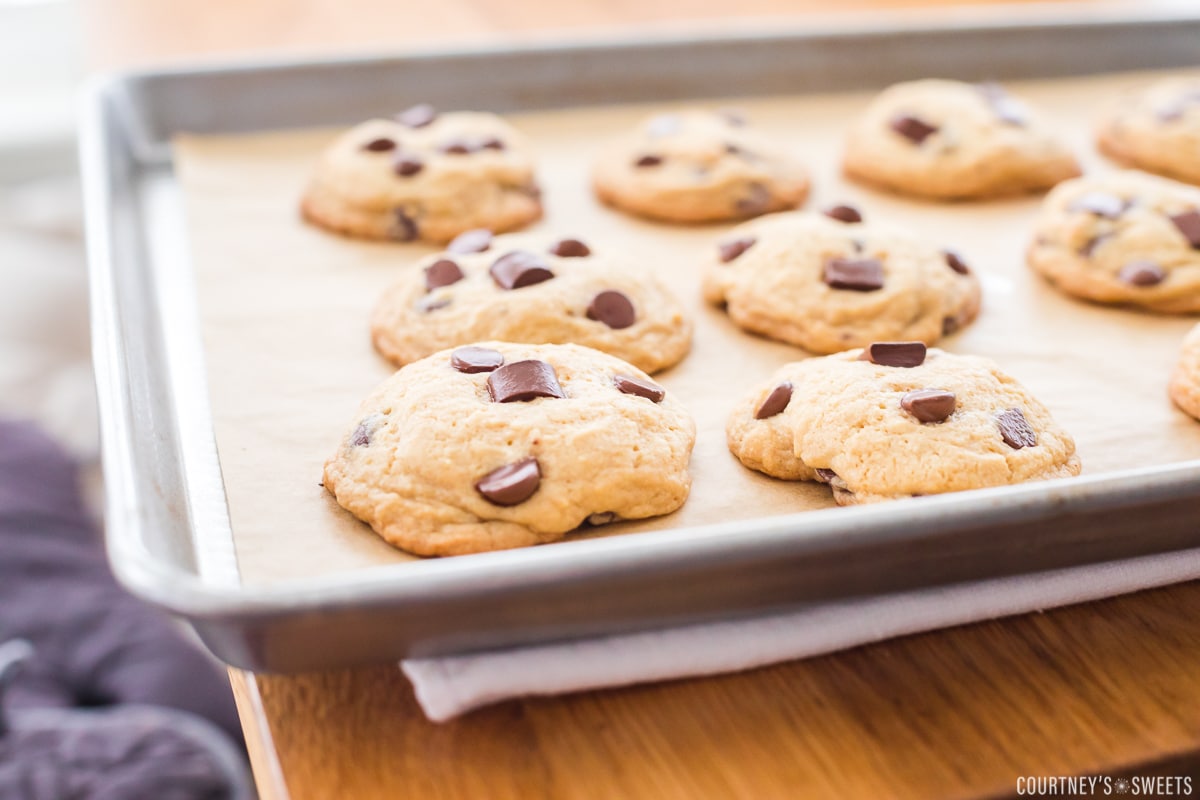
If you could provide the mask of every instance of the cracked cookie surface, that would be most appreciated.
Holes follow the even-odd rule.
[[[673,512],[685,502],[690,488],[689,459],[695,439],[695,422],[677,399],[626,361],[576,345],[526,345],[485,342],[438,353],[405,367],[384,382],[363,402],[336,453],[325,464],[324,485],[342,507],[368,524],[388,543],[419,555],[444,556],[526,546],[558,540],[581,525],[657,516]]]
[[[485,231],[475,231],[452,242],[448,251],[425,259],[383,294],[372,315],[371,330],[376,349],[400,366],[448,347],[489,339],[514,342],[582,344],[615,355],[648,372],[656,372],[680,362],[690,347],[692,326],[678,301],[649,270],[589,239],[555,237],[544,234],[512,234],[493,238]]]
[[[980,285],[974,273],[959,254],[933,246],[901,230],[869,222],[842,221],[863,217],[857,210],[842,206],[823,214],[797,212],[772,215],[743,224],[720,237],[702,279],[706,301],[724,306],[732,321],[745,330],[799,346],[816,353],[831,353],[885,339],[918,339],[930,345],[974,320],[980,306]]]
[[[727,422],[727,442],[732,453],[747,467],[781,479],[818,481],[830,485],[838,504],[849,505],[1078,475],[1081,469],[1072,437],[1055,422],[1047,409],[1020,384],[985,358],[950,354],[913,343],[874,343],[868,348],[787,364],[738,403]]]
[[[344,235],[375,240],[446,242],[464,231],[477,228],[504,231],[518,229],[542,217],[541,197],[525,137],[497,115],[474,112],[438,113],[422,105],[391,118],[366,121],[339,137],[321,156],[301,204],[302,216],[316,225]]]
[[[1045,198],[1026,257],[1031,268],[1067,294],[1101,303],[1134,305],[1156,312],[1183,313],[1200,311],[1200,189],[1131,170],[1070,181],[1058,186]]]
[[[968,200],[1041,191],[1081,173],[1074,155],[1045,127],[1034,110],[996,84],[977,84],[932,79],[895,84],[876,97],[849,131],[842,167],[849,177],[898,193],[944,200]]]
[[[633,132],[612,143],[598,156],[593,169],[593,186],[600,199],[611,205],[640,216],[671,222],[706,222],[738,220],[802,205],[810,189],[808,171],[779,145],[758,132],[736,112],[688,110],[656,115],[642,122]]]

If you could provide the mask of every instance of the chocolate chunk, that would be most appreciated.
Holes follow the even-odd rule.
[[[522,503],[534,494],[539,487],[541,476],[540,465],[536,458],[530,457],[495,469],[476,482],[475,488],[482,496],[495,505],[510,506]]]
[[[614,376],[614,384],[620,392],[648,399],[655,403],[661,402],[665,396],[665,390],[653,382],[629,376],[619,374]]]
[[[558,382],[554,368],[548,363],[538,360],[525,360],[498,367],[488,378],[487,385],[492,401],[500,403],[532,400],[539,397],[556,398],[565,398],[565,394]]]
[[[425,268],[425,283],[427,291],[456,283],[466,277],[459,266],[454,260],[442,258]]]
[[[396,149],[396,142],[390,138],[382,137],[371,140],[362,146],[363,150],[371,152],[386,152]]]
[[[1025,125],[1027,121],[1025,112],[1021,104],[1010,96],[1004,88],[996,83],[989,82],[977,85],[977,87],[996,115],[1000,120],[1008,124],[1019,126]]]
[[[497,285],[506,290],[515,290],[536,284],[553,278],[554,274],[539,255],[526,251],[513,251],[498,258],[491,266],[490,273]]]
[[[916,144],[921,145],[926,138],[939,130],[939,128],[911,115],[896,115],[890,122],[891,129]]]
[[[504,357],[500,352],[487,348],[472,346],[458,347],[452,352],[450,362],[452,367],[460,372],[471,374],[494,371],[504,364]]]
[[[828,484],[839,477],[836,472],[830,469],[820,468],[815,469],[817,480],[820,482]]]
[[[493,136],[483,138],[478,144],[478,149],[484,149],[498,151],[502,151],[506,149],[505,143],[497,137]]]
[[[396,121],[408,127],[415,128],[425,127],[435,121],[437,114],[436,110],[429,104],[419,104],[411,107],[400,113],[395,116]]]
[[[663,163],[663,157],[656,155],[650,154],[648,155],[643,155],[635,161],[635,166],[642,168],[657,166]]]
[[[1159,284],[1166,278],[1166,273],[1161,266],[1152,261],[1146,260],[1131,261],[1123,267],[1118,274],[1119,280],[1130,285],[1140,287],[1147,287]]]
[[[471,153],[475,148],[472,143],[462,139],[453,139],[444,143],[438,148],[442,153],[452,155],[462,155]]]
[[[595,295],[588,307],[586,313],[588,318],[602,323],[613,329],[623,329],[633,325],[636,320],[636,314],[633,304],[625,294],[614,290],[606,290]]]
[[[860,356],[860,360],[866,360],[878,365],[894,367],[911,368],[923,364],[928,350],[924,343],[917,341],[910,342],[879,342],[868,345]]]
[[[1098,246],[1104,242],[1112,238],[1115,234],[1107,232],[1090,237],[1079,249],[1079,254],[1086,258],[1090,258]]]
[[[1090,192],[1081,196],[1072,202],[1069,207],[1069,211],[1083,211],[1109,219],[1114,219],[1120,217],[1128,206],[1127,201],[1114,195],[1098,192]]]
[[[756,411],[755,418],[760,420],[772,417],[784,411],[790,402],[793,394],[793,384],[789,381],[785,381],[774,387]]]
[[[590,248],[580,240],[571,238],[566,238],[556,242],[549,248],[549,252],[554,255],[565,258],[588,257],[591,253]]]
[[[763,213],[769,206],[772,198],[770,192],[763,184],[754,183],[749,186],[747,195],[737,200],[734,206],[738,214],[745,216],[753,216]]]
[[[465,254],[484,252],[488,250],[492,242],[493,236],[490,230],[481,228],[466,231],[455,237],[447,246],[447,251],[452,253]]]
[[[1193,249],[1200,249],[1200,211],[1190,210],[1170,217],[1172,222],[1188,241]]]
[[[951,250],[944,250],[943,254],[947,264],[955,272],[962,275],[969,275],[970,269],[957,253]]]
[[[923,423],[940,423],[949,417],[956,409],[957,401],[954,393],[942,390],[932,389],[921,389],[908,392],[901,398],[901,407]]]
[[[424,169],[424,162],[415,156],[404,155],[397,158],[393,163],[393,171],[398,175],[404,177],[410,177],[419,173]]]
[[[960,329],[961,325],[959,318],[951,316],[943,317],[942,332],[944,336],[948,336],[954,334]]]
[[[1037,436],[1028,423],[1021,410],[1016,408],[1011,408],[997,415],[996,419],[1003,441],[1014,449],[1020,449],[1037,445]]]
[[[882,263],[875,259],[857,259],[834,257],[826,260],[824,264],[823,281],[832,288],[866,292],[880,290],[884,284]]]
[[[371,436],[374,426],[371,419],[361,421],[352,433],[350,439],[350,445],[357,447],[369,446],[371,440]]]
[[[646,125],[646,133],[653,138],[658,138],[676,133],[681,129],[681,121],[678,116],[670,114],[664,114],[653,117]]]
[[[845,223],[857,223],[862,222],[863,218],[861,214],[855,207],[847,205],[837,205],[826,209],[823,213],[827,216],[835,220]]]
[[[745,252],[756,243],[757,239],[754,237],[745,237],[718,244],[719,258],[724,264],[733,261]]]
[[[389,232],[393,239],[404,242],[412,241],[418,238],[419,232],[416,221],[407,215],[403,209],[396,209],[394,213],[394,222],[393,226]]]
[[[451,298],[446,297],[437,299],[425,298],[418,303],[418,309],[424,313],[428,313],[437,310],[450,306],[452,302]]]

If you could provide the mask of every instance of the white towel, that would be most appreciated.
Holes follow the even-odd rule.
[[[444,721],[478,707],[519,696],[561,694],[583,690],[738,671],[832,652],[898,636],[1077,603],[1200,578],[1200,548],[1121,561],[1014,577],[821,604],[796,611],[747,620],[723,622],[448,657],[405,660],[400,666],[414,685],[418,701],[431,721]]]

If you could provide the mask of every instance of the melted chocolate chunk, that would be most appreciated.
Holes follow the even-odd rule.
[[[549,252],[554,255],[565,258],[588,257],[591,253],[590,248],[583,242],[577,239],[569,238],[565,238],[556,242],[549,248]]]
[[[820,468],[815,469],[817,479],[819,482],[828,484],[839,477],[836,472],[830,469]]]
[[[548,363],[538,360],[524,360],[499,367],[488,377],[487,386],[492,400],[499,403],[528,401],[542,397],[563,399],[565,395],[557,380],[554,368]]]
[[[394,212],[394,224],[390,231],[391,238],[404,242],[412,241],[418,238],[419,232],[417,224],[415,220],[407,215],[403,209],[396,209]]]
[[[554,274],[539,255],[526,251],[513,251],[498,258],[491,266],[490,273],[497,285],[506,290],[515,290],[536,284],[553,278]]]
[[[425,283],[427,291],[456,283],[466,277],[459,266],[454,260],[442,258],[425,268]]]
[[[586,314],[588,318],[602,323],[613,329],[623,329],[633,325],[636,320],[636,313],[633,305],[628,296],[618,291],[612,290],[606,290],[595,295],[588,307]]]
[[[948,336],[957,332],[962,327],[959,318],[951,316],[943,317],[942,332],[944,336]]]
[[[1138,287],[1147,287],[1159,284],[1166,278],[1166,273],[1161,266],[1150,260],[1138,260],[1130,262],[1123,267],[1118,274],[1118,279],[1127,284]]]
[[[539,487],[541,478],[540,464],[535,457],[529,457],[494,470],[476,482],[475,488],[482,496],[495,505],[510,506],[522,503],[534,494]]]
[[[910,342],[879,342],[868,345],[860,356],[860,360],[867,360],[874,364],[892,367],[911,368],[923,364],[928,350],[924,343],[917,341]]]
[[[424,313],[428,313],[434,311],[450,306],[452,302],[451,298],[444,298],[436,299],[426,298],[418,303],[418,309]]]
[[[421,172],[424,168],[424,164],[422,160],[413,156],[404,155],[397,158],[393,163],[393,171],[398,175],[402,177],[411,177]]]
[[[466,254],[484,252],[490,248],[493,238],[491,230],[481,228],[466,231],[455,237],[447,246],[447,252],[459,254]]]
[[[504,362],[504,357],[500,352],[487,348],[472,346],[464,346],[456,349],[452,352],[450,362],[452,367],[462,373],[473,374],[493,371],[502,366]]]
[[[908,139],[915,144],[919,145],[931,135],[937,132],[939,128],[911,115],[896,115],[889,123],[892,130]]]
[[[395,116],[396,121],[408,127],[415,128],[419,128],[427,126],[436,120],[437,113],[433,106],[426,104],[419,104],[411,107],[400,113]]]
[[[726,263],[733,261],[740,256],[756,243],[757,239],[753,237],[745,237],[717,244],[721,262]]]
[[[966,275],[970,274],[970,270],[968,266],[955,251],[948,250],[944,250],[943,254],[947,264],[952,270],[961,275]]]
[[[755,412],[755,418],[760,420],[772,417],[784,411],[790,402],[793,394],[793,384],[789,381],[785,381],[774,387]]]
[[[1180,232],[1186,238],[1193,249],[1200,249],[1200,211],[1194,210],[1170,216],[1171,221]]]
[[[439,148],[440,152],[450,155],[463,155],[468,154],[474,151],[475,147],[473,143],[461,138],[459,139],[453,139],[443,143]]]
[[[500,138],[493,136],[489,137],[486,137],[479,141],[478,145],[478,149],[482,149],[498,151],[502,151],[506,149],[506,145]]]
[[[748,190],[748,194],[735,202],[735,208],[738,214],[745,216],[753,216],[763,213],[769,206],[772,198],[769,190],[764,185],[757,183],[752,183]]]
[[[956,409],[957,401],[954,393],[936,389],[921,389],[908,392],[901,398],[901,407],[923,423],[940,423],[949,417]]]
[[[849,224],[862,222],[863,218],[861,214],[855,207],[848,205],[837,205],[827,209],[823,212],[826,216],[838,221]]]
[[[614,376],[614,384],[620,392],[637,396],[650,400],[655,403],[659,403],[665,398],[665,389],[650,381],[630,376],[618,374]]]
[[[362,147],[363,150],[371,152],[387,152],[395,149],[397,145],[395,141],[389,138],[381,137],[372,140],[366,143]]]
[[[1011,408],[997,415],[996,420],[1001,435],[1004,442],[1014,449],[1021,449],[1025,447],[1032,447],[1037,445],[1037,436],[1028,423],[1021,410],[1016,408]]]
[[[644,168],[657,166],[663,164],[663,158],[657,155],[650,154],[642,156],[635,161],[635,167]]]
[[[1072,202],[1069,207],[1069,211],[1083,211],[1098,216],[1110,219],[1115,219],[1121,216],[1128,207],[1127,201],[1117,196],[1100,192],[1090,192],[1081,196]]]
[[[877,259],[857,259],[834,257],[824,261],[823,281],[832,288],[838,289],[867,292],[882,289],[884,285],[883,266]]]

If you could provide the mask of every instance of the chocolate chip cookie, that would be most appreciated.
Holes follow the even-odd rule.
[[[1180,313],[1200,311],[1200,189],[1132,171],[1071,180],[1058,186],[1045,199],[1027,255],[1029,265],[1062,291],[1074,296],[1103,303],[1135,305],[1155,312]]]
[[[781,479],[818,481],[829,485],[841,506],[1079,475],[1081,466],[1072,437],[1053,420],[1048,410],[1015,380],[985,358],[949,354],[918,342],[879,342],[868,347],[785,365],[737,404],[726,426],[729,449],[745,466]]]
[[[731,319],[745,330],[799,346],[816,353],[832,353],[880,340],[915,339],[931,344],[975,319],[980,306],[980,286],[976,276],[960,254],[928,244],[902,231],[861,219],[861,211],[840,205],[823,214],[796,212],[773,215],[748,222],[721,236],[713,250],[703,280],[705,299],[725,308]]]
[[[615,207],[648,218],[672,222],[703,222],[736,220],[800,206],[809,192],[809,177],[805,168],[779,145],[752,129],[739,112],[689,110],[656,115],[643,122],[633,133],[613,143],[600,154],[593,167],[593,186],[600,199]]]
[[[847,176],[898,193],[944,200],[967,200],[1040,191],[1081,173],[1077,160],[1047,129],[1031,108],[996,84],[972,84],[946,80],[923,80],[893,85],[874,99],[849,133],[843,164]]]
[[[1194,418],[1200,421],[1200,325],[1196,325],[1185,338],[1181,350],[1178,363],[1170,385],[1170,395],[1178,407]]]
[[[1200,76],[1165,78],[1124,99],[1101,124],[1098,131],[1098,145],[1105,154],[1128,165],[1200,185]]]
[[[413,107],[391,119],[377,119],[362,123],[337,139],[321,156],[301,205],[303,216],[316,225],[349,236],[376,240],[446,242],[466,230],[485,228],[498,232],[518,229],[542,217],[541,199],[525,137],[500,118],[488,113],[461,112],[441,114],[425,105]]]
[[[448,347],[489,339],[517,342],[583,344],[614,355],[652,373],[680,362],[690,347],[692,327],[681,306],[671,293],[647,270],[590,240],[534,234],[512,234],[493,238],[486,230],[468,232],[452,241],[447,251],[427,258],[385,292],[372,315],[371,330],[376,349],[399,366]]]
[[[666,515],[683,505],[690,488],[689,461],[695,438],[695,422],[677,399],[631,364],[598,351],[573,345],[527,345],[487,342],[440,352],[404,367],[378,387],[362,404],[336,453],[325,464],[324,485],[342,507],[368,524],[389,544],[423,556],[446,556],[554,542],[582,525]]]

